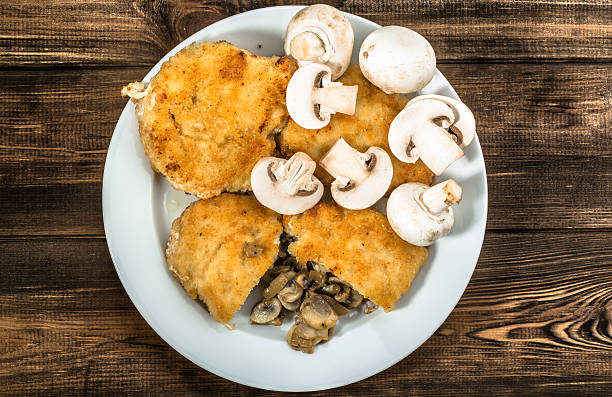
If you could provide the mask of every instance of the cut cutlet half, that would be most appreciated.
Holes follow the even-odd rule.
[[[182,285],[192,299],[201,299],[206,305],[211,315],[220,323],[227,324],[246,299],[259,280],[278,257],[280,236],[282,232],[281,216],[263,206],[252,196],[225,193],[213,198],[194,202],[173,222],[166,252],[167,265],[174,276]]]
[[[419,270],[429,256],[426,248],[414,246],[398,237],[393,230],[384,215],[372,209],[356,211],[345,209],[333,203],[321,202],[313,208],[299,215],[282,217],[285,232],[297,239],[290,243],[288,250],[300,262],[314,261],[322,265],[329,271],[352,286],[355,290],[387,311],[393,310],[395,304],[408,289]]]

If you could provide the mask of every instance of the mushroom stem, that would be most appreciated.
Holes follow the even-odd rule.
[[[367,163],[370,158],[368,155],[361,153],[353,148],[341,137],[323,157],[319,162],[320,165],[344,186],[348,185],[350,182],[358,184],[362,183],[369,176]]]
[[[465,154],[452,138],[448,132],[434,124],[426,124],[419,128],[412,137],[411,142],[413,146],[412,148],[408,145],[409,152],[408,153],[409,157],[415,161],[418,157],[428,166],[435,175],[439,175],[454,162]]]
[[[311,28],[296,35],[290,43],[290,50],[293,57],[297,59],[300,63],[305,62],[312,62],[325,63],[329,58],[329,53],[328,48],[330,44],[326,34],[319,29],[315,28]]]
[[[328,112],[333,113],[337,112],[352,115],[355,113],[355,108],[358,89],[358,86],[345,86],[338,82],[333,82],[322,88],[314,88],[312,94],[313,103],[320,104],[322,108],[324,107]]]
[[[288,160],[282,164],[280,164],[274,169],[270,169],[277,181],[279,190],[291,196],[297,195],[299,191],[311,192],[315,187],[315,183],[312,177],[317,164],[305,154],[301,152],[297,152]]]
[[[424,205],[426,206],[430,213],[437,215],[441,213],[453,204],[461,201],[462,197],[462,189],[452,178],[446,181],[435,185],[423,191],[420,198]]]

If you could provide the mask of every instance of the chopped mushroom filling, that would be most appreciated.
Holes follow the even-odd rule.
[[[285,316],[291,312],[295,312],[295,323],[287,333],[287,342],[292,349],[313,354],[315,345],[329,341],[339,318],[362,305],[365,314],[371,313],[379,307],[366,299],[349,285],[329,272],[321,265],[315,262],[300,263],[286,251],[292,238],[283,233],[280,244],[281,252],[280,257],[262,278],[259,285],[263,288],[263,299],[253,307],[250,319],[252,324],[281,326]]]

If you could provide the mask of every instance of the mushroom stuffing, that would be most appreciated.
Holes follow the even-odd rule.
[[[322,265],[310,261],[305,264],[298,262],[293,256],[281,251],[281,256],[262,278],[259,285],[263,288],[262,299],[251,309],[250,324],[280,326],[288,313],[295,313],[294,322],[286,336],[287,342],[292,349],[313,354],[315,345],[326,342],[331,338],[339,317],[347,314],[352,310],[362,307],[364,312],[369,314],[379,307],[365,298],[349,285],[326,270]],[[281,238],[281,245],[286,247],[291,238],[284,234]]]
[[[404,27],[388,26],[370,32],[358,49],[359,65],[349,65],[354,48],[354,32],[345,14],[330,6],[317,4],[300,10],[290,21],[285,32],[284,57],[261,57],[225,42],[191,44],[166,62],[149,84],[135,81],[121,91],[135,102],[141,141],[153,169],[166,177],[173,187],[199,197],[173,223],[165,254],[169,270],[192,298],[201,300],[213,318],[226,326],[257,285],[262,296],[250,310],[249,322],[254,326],[291,324],[286,334],[287,344],[294,350],[313,354],[315,347],[341,335],[340,323],[360,311],[369,314],[380,308],[388,313],[410,286],[428,256],[427,247],[450,232],[454,222],[453,206],[462,200],[461,184],[449,178],[433,185],[432,177],[441,175],[460,158],[477,133],[474,115],[463,102],[439,94],[418,95],[436,75],[436,56],[430,43],[418,33]]]

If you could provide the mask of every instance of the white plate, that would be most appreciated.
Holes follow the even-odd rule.
[[[191,299],[169,273],[165,264],[164,249],[172,220],[179,215],[191,199],[185,193],[174,191],[162,177],[154,174],[140,144],[133,104],[128,102],[119,119],[110,144],[105,167],[103,186],[103,215],[108,246],[117,271],[126,291],[144,318],[163,339],[185,357],[209,371],[238,383],[265,389],[289,391],[303,391],[327,389],[355,382],[382,371],[407,356],[429,338],[452,311],[468,283],[478,258],[484,236],[487,208],[487,191],[485,167],[478,137],[467,149],[464,157],[449,168],[441,178],[452,177],[462,185],[465,197],[456,210],[455,226],[450,234],[430,248],[430,256],[409,290],[390,313],[378,311],[368,316],[358,313],[341,318],[330,343],[318,346],[313,355],[292,351],[285,342],[287,323],[281,328],[249,326],[248,319],[250,309],[257,299],[254,292],[233,319],[238,329],[231,331],[214,321],[199,304]],[[173,49],[144,77],[146,82],[159,71],[161,64],[182,48],[193,42],[226,40],[259,55],[282,55],[284,30],[289,20],[302,7],[275,7],[251,11],[222,20],[196,33]],[[364,37],[380,25],[347,13],[356,34],[353,62],[357,62],[356,54]],[[439,70],[433,80],[422,92],[458,97]]]

